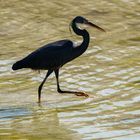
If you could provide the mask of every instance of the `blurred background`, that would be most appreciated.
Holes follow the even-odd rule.
[[[88,140],[140,140],[140,50],[140,1],[138,0],[81,0],[77,1],[73,0],[50,0],[23,0],[0,0],[0,140]],[[88,27],[91,38],[90,44],[88,50],[81,56],[63,67],[60,72],[60,79],[62,88],[66,89],[84,91],[89,94],[90,98],[79,97],[72,95],[62,95],[57,93],[56,88],[56,83],[54,75],[50,76],[44,86],[42,93],[42,104],[38,107],[37,100],[37,90],[47,71],[40,72],[25,69],[13,72],[11,68],[12,64],[43,45],[56,40],[65,39],[70,39],[78,43],[81,39],[74,34],[69,32],[69,24],[73,18],[79,14],[105,29],[106,33],[99,32],[95,29]]]

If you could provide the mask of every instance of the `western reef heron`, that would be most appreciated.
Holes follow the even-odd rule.
[[[73,30],[78,36],[82,36],[83,38],[83,40],[81,44],[76,46],[74,42],[70,40],[61,40],[47,44],[40,48],[36,50],[21,60],[17,61],[12,67],[13,70],[16,70],[24,68],[30,68],[34,70],[48,70],[46,75],[44,79],[40,85],[38,89],[38,101],[40,104],[41,100],[41,91],[44,84],[46,80],[52,72],[54,72],[56,77],[57,85],[57,91],[60,93],[67,93],[74,94],[78,96],[83,96],[88,97],[88,94],[84,93],[85,92],[71,91],[64,91],[60,89],[59,80],[59,71],[62,66],[67,63],[78,57],[85,52],[88,47],[90,41],[90,37],[88,32],[87,31],[87,30],[79,28],[78,24],[85,24],[98,29],[102,31],[106,31],[105,30],[98,26],[92,23],[85,18],[81,16],[77,16],[71,21],[70,25]]]

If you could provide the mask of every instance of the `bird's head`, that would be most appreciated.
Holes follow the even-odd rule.
[[[78,24],[83,24],[96,28],[101,31],[105,32],[105,30],[98,26],[89,21],[85,18],[81,16],[76,16],[78,17],[75,17],[71,23],[71,26],[73,22],[74,22]]]

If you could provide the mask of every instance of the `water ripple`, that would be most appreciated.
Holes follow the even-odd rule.
[[[0,63],[0,114],[0,139],[36,139],[75,140],[98,140],[102,139],[109,140],[139,140],[140,136],[140,94],[140,68],[139,25],[139,2],[133,0],[105,1],[89,0],[88,2],[83,0],[79,1],[70,0],[66,2],[65,0],[59,1],[56,0],[50,1],[39,0],[35,2],[24,0],[26,1],[14,0],[12,3],[9,0],[5,1],[0,1],[0,38],[1,50],[0,54],[1,58]],[[49,77],[44,85],[42,92],[42,103],[40,106],[37,102],[37,93],[38,87],[45,76],[46,72],[40,71],[40,72],[24,69],[14,72],[11,68],[14,62],[24,57],[39,47],[47,43],[64,38],[81,41],[81,38],[77,38],[69,33],[68,24],[75,15],[82,15],[86,17],[96,24],[104,28],[107,33],[102,33],[90,28],[87,28],[91,35],[89,48],[83,55],[64,66],[60,71],[60,84],[62,89],[81,91],[87,92],[90,98],[78,97],[74,95],[62,94],[57,93],[56,82],[54,74]]]

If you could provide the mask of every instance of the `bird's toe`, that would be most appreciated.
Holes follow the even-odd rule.
[[[78,92],[74,94],[77,96],[82,96],[89,97],[89,95],[83,92]]]

